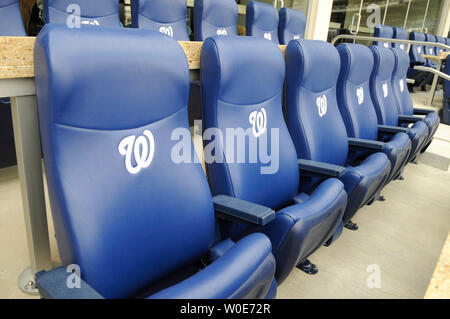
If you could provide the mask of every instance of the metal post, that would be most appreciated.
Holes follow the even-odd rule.
[[[30,267],[25,270],[20,276],[18,281],[20,289],[29,294],[38,294],[35,284],[34,274],[38,271],[52,269],[46,209],[42,169],[41,156],[41,149],[36,98],[35,96],[22,96],[20,97],[12,97],[11,102],[15,142],[22,198],[24,217],[30,262]]]
[[[427,4],[424,16],[422,28],[422,32],[424,32],[426,19],[429,7],[430,0],[428,0],[427,3]]]
[[[409,0],[408,3],[406,15],[404,24],[403,28],[406,29],[407,22],[409,15],[410,8],[411,4],[411,0]]]
[[[389,0],[387,0],[386,7],[385,5],[385,10],[382,24],[384,25],[385,23],[386,18],[389,4]]]

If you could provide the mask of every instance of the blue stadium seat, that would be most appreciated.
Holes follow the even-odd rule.
[[[212,130],[217,138],[222,133],[223,137],[205,146],[205,158],[210,185],[214,195],[222,194],[262,205],[276,211],[275,219],[264,227],[249,227],[245,225],[236,226],[225,223],[221,224],[223,233],[232,238],[239,238],[245,234],[257,231],[266,234],[272,241],[273,253],[277,261],[276,278],[279,285],[296,265],[307,273],[315,272],[315,268],[307,259],[313,252],[328,241],[328,245],[340,235],[343,225],[341,221],[346,202],[346,196],[342,183],[334,178],[327,179],[308,194],[298,194],[299,176],[299,166],[295,149],[283,118],[282,100],[285,66],[283,55],[276,45],[261,38],[251,37],[224,37],[216,36],[207,39],[204,43],[201,56],[201,63],[204,125],[205,135],[209,137]],[[214,149],[216,160],[206,151],[216,144]],[[265,150],[273,157],[267,161],[261,153]],[[257,151],[250,145],[256,145],[260,151],[258,156]],[[236,134],[231,135],[230,130]]]
[[[385,25],[376,25],[374,33],[374,37],[383,38],[393,38],[394,36],[394,31],[392,27]],[[392,43],[386,42],[375,41],[373,45],[382,46],[388,48],[392,47]]]
[[[412,45],[409,52],[411,64],[416,65],[424,65],[427,63],[426,62],[422,55],[425,54],[425,49],[423,45]],[[410,34],[410,40],[417,41],[426,41],[425,34],[421,32],[416,31],[412,31]]]
[[[335,165],[346,169],[340,178],[344,185],[349,198],[343,218],[344,225],[350,229],[356,229],[356,225],[352,223],[351,219],[361,207],[372,202],[378,198],[382,188],[389,177],[390,169],[390,164],[386,155],[380,152],[375,153],[356,163],[349,161],[349,138],[337,104],[336,88],[340,69],[340,58],[337,49],[327,42],[311,40],[297,40],[289,42],[286,53],[286,114],[288,127],[297,151],[297,156],[301,159]],[[300,184],[300,191],[310,193],[325,176],[302,177]]]
[[[281,45],[286,45],[292,40],[303,39],[305,34],[306,22],[306,17],[304,13],[300,11],[284,7],[280,9],[279,14],[279,40]]]
[[[347,43],[340,44],[337,48],[341,58],[341,69],[337,89],[338,105],[343,119],[347,129],[348,136],[354,138],[378,141],[381,136],[381,129],[379,129],[377,115],[370,94],[370,78],[374,63],[374,58],[369,48],[360,44],[352,44]],[[388,180],[389,181],[400,177],[404,167],[407,163],[411,149],[411,143],[407,134],[401,133],[394,133],[385,143],[371,149],[363,150],[355,150],[352,155],[355,159],[370,152],[382,151],[387,155],[391,164],[391,171]]]
[[[4,167],[16,164],[16,155],[15,151],[13,131],[11,111],[10,102],[10,98],[0,98],[0,167]],[[20,10],[19,0],[0,0],[0,36],[26,36],[25,28],[24,27]]]
[[[92,25],[110,27],[121,27],[119,11],[119,1],[115,0],[94,0],[96,1],[88,0],[43,0],[44,10],[44,19],[45,23],[54,23],[65,24],[68,22],[73,23],[76,21],[68,18],[74,14],[79,14],[81,19],[80,23],[84,25]]]
[[[26,34],[22,19],[20,8],[19,0],[0,0],[0,36],[26,36]]]
[[[149,29],[163,33],[173,38],[178,41],[189,41],[189,38],[186,21],[187,7],[185,0],[131,0],[132,22],[132,26],[135,28]]]
[[[449,125],[450,125],[450,81],[444,80],[444,87],[443,108],[443,123]],[[447,56],[445,70],[446,74],[450,75],[450,56]],[[450,39],[447,39],[447,43],[448,41]]]
[[[426,55],[436,55],[436,47],[432,46],[425,46],[424,50]],[[426,33],[425,36],[425,41],[432,43],[436,43],[437,41],[435,36],[428,33]],[[426,63],[425,66],[435,68],[437,67],[437,64],[434,62],[428,59],[426,59]]]
[[[399,127],[410,123],[415,122],[411,128],[400,128],[397,130],[393,129],[394,132],[399,131],[407,133],[411,140],[412,144],[411,152],[409,156],[409,160],[413,160],[421,149],[428,136],[428,127],[422,122],[417,122],[406,117],[400,115],[400,107],[395,96],[394,90],[392,86],[392,79],[395,68],[395,56],[392,50],[377,46],[371,46],[370,48],[374,57],[374,66],[371,77],[370,86],[371,93],[378,119],[378,124],[394,127]]]
[[[446,42],[445,38],[444,38],[440,36],[436,36],[436,40],[437,42],[442,44],[446,44]],[[445,51],[445,49],[440,47],[436,47],[436,55],[439,55],[440,53]]]
[[[409,58],[406,52],[396,49],[392,49],[395,57],[395,68],[393,73],[392,82],[393,89],[399,108],[399,114],[411,117],[415,115],[423,115],[426,117],[417,117],[416,120],[421,121],[427,125],[428,129],[428,134],[425,142],[423,143],[424,147],[421,148],[422,153],[426,148],[430,144],[437,129],[440,123],[440,117],[432,110],[414,108],[413,102],[409,91],[406,84],[406,78],[409,65]]]
[[[237,35],[238,6],[235,0],[196,0],[194,3],[194,21],[195,41],[203,41],[207,38],[214,35],[226,35],[230,36]]]
[[[408,33],[405,29],[398,27],[394,27],[393,30],[393,38],[396,39],[408,40]],[[407,50],[408,44],[394,43],[393,42],[392,47],[401,49],[405,51]]]
[[[111,298],[250,298],[275,297],[275,263],[270,240],[263,234],[255,233],[234,242],[229,239],[215,243],[215,224],[213,200],[202,167],[198,163],[189,133],[187,107],[189,87],[189,71],[185,53],[175,41],[157,32],[133,29],[106,28],[99,33],[98,28],[90,27],[71,30],[61,25],[49,24],[38,35],[35,50],[35,68],[38,105],[44,158],[53,217],[60,256],[64,266],[79,265],[82,282],[81,289],[69,289],[66,284],[68,275],[65,266],[37,274],[37,284],[42,296],[58,298],[106,297]],[[176,163],[171,153],[176,142],[170,139],[175,128],[188,133],[184,151],[194,154],[190,162]],[[225,245],[227,249],[210,264],[208,253]]]
[[[261,37],[267,40],[272,41],[279,45],[278,33],[279,19],[279,15],[277,9],[272,5],[252,0],[248,4],[246,10],[246,36],[252,36]]]

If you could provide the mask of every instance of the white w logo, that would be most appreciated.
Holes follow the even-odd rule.
[[[384,98],[387,98],[389,91],[388,92],[388,87],[387,83],[384,83],[382,86]]]
[[[252,125],[253,135],[257,138],[263,134],[265,133],[267,125],[267,116],[266,112],[264,108],[260,108],[262,109],[259,111],[254,111],[250,113],[249,120],[250,124]]]
[[[143,134],[137,137],[137,139],[135,135],[129,136],[123,139],[119,144],[118,149],[121,155],[125,157],[125,162],[126,168],[130,174],[135,174],[139,173],[142,169],[147,168],[151,163],[154,156],[155,148],[154,136],[149,130],[145,130]],[[133,155],[137,166],[133,166],[132,161],[132,157]]]
[[[323,96],[318,97],[316,101],[316,102],[318,109],[319,116],[322,117],[326,114],[327,110],[327,100],[326,95],[321,95]]]
[[[295,40],[299,40],[300,39],[300,35],[296,35],[292,38]]]
[[[403,92],[404,90],[404,83],[403,79],[400,79],[399,82],[400,87],[400,91]]]
[[[264,33],[264,38],[268,40],[272,40],[272,38],[271,33]]]
[[[217,31],[217,35],[227,35],[227,30],[225,29],[218,29]]]
[[[81,24],[90,25],[100,26],[99,25],[101,24],[96,20],[91,20],[93,21],[86,20],[81,21]]]
[[[357,89],[358,104],[361,105],[363,103],[364,99],[364,91],[363,87],[361,87]]]
[[[163,27],[165,26],[161,27],[160,26],[159,32],[167,35],[173,38],[174,34],[173,35],[173,30],[171,26],[167,27]]]

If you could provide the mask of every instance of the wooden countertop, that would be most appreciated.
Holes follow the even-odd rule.
[[[437,264],[433,275],[426,293],[424,297],[426,299],[450,299],[450,232],[445,243],[439,260]]]
[[[429,55],[425,55],[427,54],[422,55],[425,59],[429,59],[437,62],[438,61],[446,60],[448,55],[450,55],[450,52],[441,52],[439,56]]]
[[[34,61],[33,54],[35,39],[35,37],[0,37],[0,79],[29,78],[34,78]],[[184,50],[188,60],[190,69],[200,69],[200,55],[203,42],[187,41],[178,41],[180,45]],[[283,53],[285,52],[286,46],[281,45],[279,46]]]

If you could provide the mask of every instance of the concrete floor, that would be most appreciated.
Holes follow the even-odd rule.
[[[296,269],[278,289],[278,298],[423,298],[450,228],[450,172],[422,163],[418,165],[409,164],[404,173],[405,181],[395,181],[388,185],[383,192],[387,200],[361,209],[354,221],[361,227],[356,233],[345,229],[340,239],[330,247],[323,247],[311,257],[311,261],[319,266],[320,272],[314,276],[307,275]],[[18,177],[16,167],[0,169],[0,298],[39,298],[24,294],[18,289],[17,280],[19,275],[29,264]],[[450,150],[450,127],[441,126],[437,134],[438,140],[444,140],[445,144],[433,142],[438,146],[433,146],[441,156]],[[368,289],[367,280],[370,274],[367,270],[374,265],[380,269],[381,288]],[[49,217],[50,242],[53,260],[59,261],[51,218]],[[422,107],[419,100],[426,98],[424,93],[416,93],[413,98],[417,107]],[[435,104],[439,106],[439,92]]]

